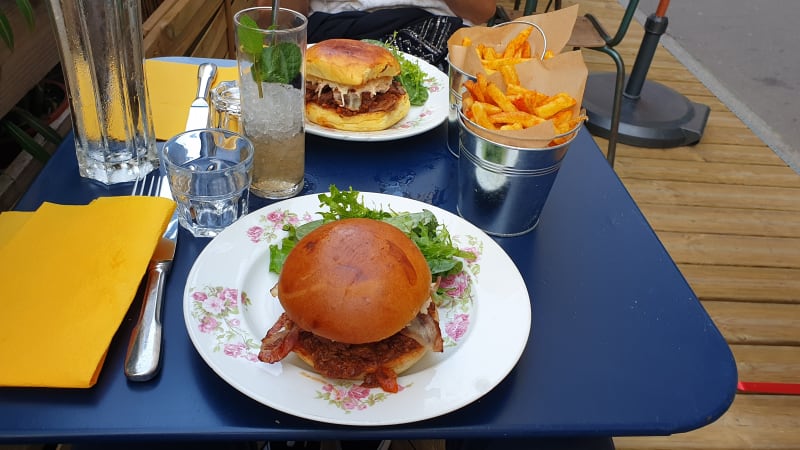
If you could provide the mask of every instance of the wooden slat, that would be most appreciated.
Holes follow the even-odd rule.
[[[800,304],[770,304],[767,309],[760,303],[709,301],[704,301],[703,305],[717,326],[730,344],[753,344],[783,346],[795,346],[796,351],[800,351]]]
[[[794,269],[767,267],[738,266],[720,265],[704,265],[689,263],[680,263],[679,269],[692,287],[696,295],[702,300],[721,300],[728,301],[761,302],[765,308],[771,307],[770,303],[800,303],[800,269]]]
[[[627,179],[631,178],[696,182],[731,185],[758,186],[771,186],[797,188],[800,193],[800,177],[789,168],[785,166],[759,165],[749,165],[711,162],[706,161],[699,164],[692,161],[683,161],[639,158],[634,161],[625,158],[621,158],[614,167],[620,176]]]
[[[224,58],[228,57],[228,25],[225,10],[221,2],[217,10],[209,24],[200,36],[198,41],[191,52],[191,56],[195,57],[210,58]],[[231,57],[235,60],[235,54]]]
[[[165,0],[159,7],[143,24],[144,44],[146,57],[168,56],[181,56],[190,55],[198,39],[198,35],[206,29],[221,5],[221,0]]]
[[[1,0],[0,4],[12,27],[15,39],[15,50],[8,49],[4,43],[0,41],[0,118],[6,115],[19,101],[30,90],[49,72],[59,63],[58,47],[53,34],[45,0],[32,2],[35,25],[34,29],[29,29],[25,23],[22,15],[14,2],[10,0]]]
[[[754,382],[800,383],[800,352],[795,346],[749,345],[732,345],[731,349],[736,359],[739,379],[743,381]]]
[[[639,203],[640,208],[651,223],[659,224],[657,231],[667,231],[693,233],[757,236],[768,237],[787,237],[800,238],[800,212],[750,209],[655,204],[647,203]]]
[[[665,437],[624,437],[614,438],[616,450],[641,450],[645,449],[662,450],[696,449],[715,450],[757,449],[764,450],[799,450],[798,430],[800,430],[800,396],[762,395],[739,395],[735,399],[729,411],[714,423],[694,431]]]
[[[790,268],[800,269],[800,239],[794,238],[783,238],[752,236],[738,236],[692,233],[681,233],[664,231],[657,233],[670,255],[677,263],[686,262],[701,264]]]
[[[800,206],[797,189],[768,186],[737,186],[734,191],[730,185],[667,180],[626,178],[623,182],[637,203],[661,203],[669,205],[685,205],[710,206],[772,210],[800,211]]]

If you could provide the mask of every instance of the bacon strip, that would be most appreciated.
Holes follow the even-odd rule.
[[[377,367],[375,371],[366,374],[365,378],[361,386],[367,388],[372,388],[379,387],[386,392],[393,393],[397,393],[399,390],[399,386],[397,382],[397,376],[393,369],[382,367]]]
[[[258,357],[260,361],[271,363],[278,362],[287,356],[292,350],[298,341],[300,332],[301,331],[284,312],[270,329],[262,340],[261,348]]]

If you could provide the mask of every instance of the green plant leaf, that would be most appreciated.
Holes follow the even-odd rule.
[[[56,145],[60,144],[63,138],[58,133],[27,110],[17,107],[13,107],[12,112],[18,116],[21,120],[35,131],[44,137],[48,141]]]
[[[9,49],[14,50],[14,39],[13,32],[11,28],[10,24],[5,14],[0,11],[0,37]]]
[[[33,8],[29,0],[16,0],[17,7],[20,11],[25,19],[27,24],[30,29],[33,29],[35,24],[35,17],[34,13]]]
[[[38,143],[19,126],[8,120],[3,120],[0,124],[4,127],[8,134],[18,142],[22,149],[41,162],[47,162],[51,155]]]

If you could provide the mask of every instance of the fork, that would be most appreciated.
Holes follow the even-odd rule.
[[[134,328],[128,348],[124,368],[126,376],[133,381],[146,381],[152,379],[159,371],[162,339],[162,330],[161,313],[165,283],[173,261],[177,241],[178,227],[177,209],[176,209],[157,245],[148,267],[148,277],[141,311],[137,323]],[[137,180],[134,184],[131,195],[161,196],[172,199],[167,180],[158,171]]]

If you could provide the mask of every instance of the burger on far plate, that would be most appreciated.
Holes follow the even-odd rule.
[[[330,378],[361,381],[364,387],[379,387],[388,392],[398,392],[397,375],[408,369],[430,351],[443,352],[443,344],[436,307],[431,297],[434,288],[428,263],[416,244],[398,228],[382,221],[363,218],[337,220],[324,224],[304,236],[287,255],[276,286],[271,291],[279,300],[285,311],[267,333],[262,342],[259,360],[270,363],[280,361],[292,352],[319,373]]]
[[[387,129],[405,117],[410,109],[409,97],[402,84],[393,78],[401,73],[400,63],[389,50],[381,46],[357,40],[345,39],[330,39],[315,44],[307,49],[305,70],[306,84],[306,116],[309,121],[322,126],[347,131],[377,131]]]

